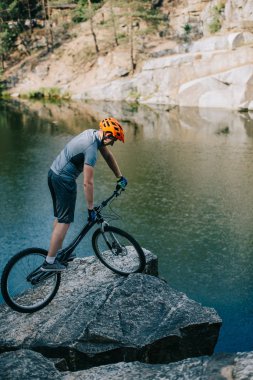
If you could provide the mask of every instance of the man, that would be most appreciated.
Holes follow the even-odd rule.
[[[74,137],[65,147],[55,159],[48,173],[48,183],[53,202],[55,220],[48,253],[46,259],[41,268],[42,271],[61,271],[67,268],[56,259],[57,252],[61,248],[70,224],[74,221],[74,214],[76,199],[76,179],[82,171],[84,175],[84,192],[87,204],[89,221],[96,221],[96,215],[93,201],[94,193],[94,167],[96,163],[98,149],[116,177],[118,183],[123,189],[127,184],[127,180],[123,177],[119,167],[112,153],[108,148],[109,145],[113,145],[115,141],[119,140],[124,143],[124,132],[122,127],[116,119],[112,118],[106,118],[99,123],[100,130],[89,129]]]

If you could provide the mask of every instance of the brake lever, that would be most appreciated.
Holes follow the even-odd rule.
[[[122,191],[125,191],[125,189],[118,185],[116,187],[115,193],[116,197],[120,195]]]

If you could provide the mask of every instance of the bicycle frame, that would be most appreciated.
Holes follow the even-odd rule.
[[[104,220],[103,216],[101,214],[102,209],[114,198],[119,196],[124,189],[117,189],[117,188],[110,197],[105,200],[98,206],[94,208],[96,212],[97,216],[96,220],[92,222],[87,222],[82,229],[75,239],[66,247],[59,251],[58,252],[58,257],[59,261],[65,265],[69,264],[68,263],[68,259],[71,254],[90,230],[95,224],[101,224],[101,229],[103,233],[104,225],[109,225]],[[40,271],[40,267],[37,268],[31,273],[27,276],[27,281],[31,282],[34,285],[41,281],[46,279],[55,274],[54,272],[47,273]],[[110,247],[109,242],[105,239],[109,248]]]
[[[82,229],[78,235],[67,247],[63,249],[58,253],[61,261],[63,262],[68,259],[68,258],[75,249],[93,226],[96,224],[101,224],[101,225],[102,232],[105,224],[108,225],[108,223],[104,221],[104,219],[102,215],[101,214],[102,209],[115,197],[118,197],[123,189],[116,189],[111,196],[104,201],[98,206],[94,208],[96,212],[97,216],[97,217],[96,221],[92,222],[88,222]]]

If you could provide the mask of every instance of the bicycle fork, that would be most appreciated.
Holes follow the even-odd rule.
[[[110,243],[105,232],[105,227],[110,225],[106,222],[104,220],[101,224],[101,232],[107,246],[114,255],[117,255],[123,251],[123,250],[120,243],[113,233],[111,232],[109,232],[109,236],[111,237],[112,243]]]

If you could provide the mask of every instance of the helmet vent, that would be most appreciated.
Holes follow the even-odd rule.
[[[110,132],[115,138],[124,142],[124,131],[122,127],[118,121],[115,119],[110,117],[103,119],[100,123],[100,128],[105,132]]]

